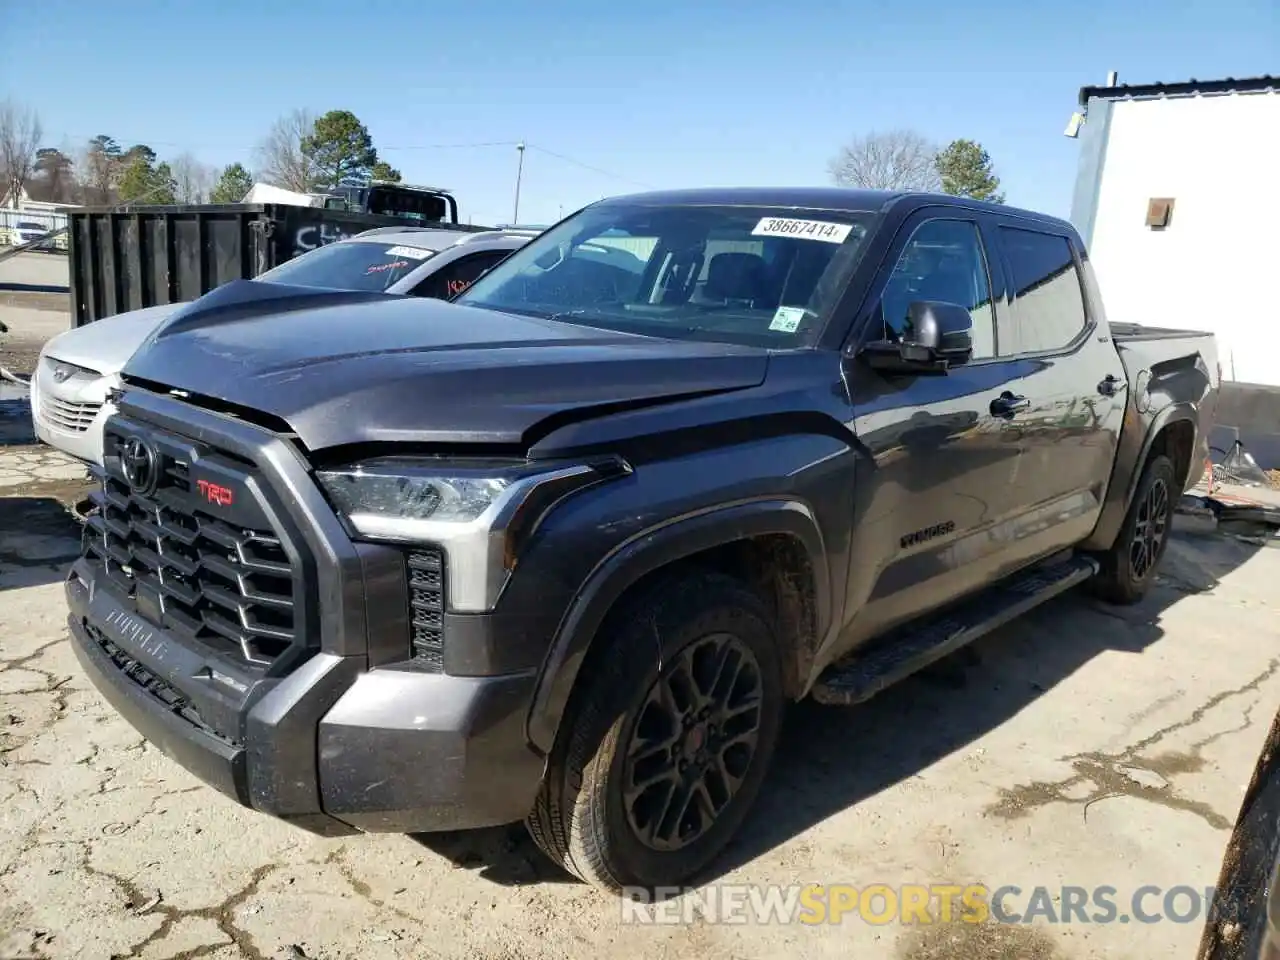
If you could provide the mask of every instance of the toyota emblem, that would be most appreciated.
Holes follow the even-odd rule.
[[[121,468],[124,478],[135,493],[144,494],[151,492],[158,479],[158,459],[156,451],[141,438],[133,437],[124,441],[120,449],[120,458]]]
[[[52,374],[53,380],[57,383],[62,383],[71,378],[75,372],[75,368],[64,364],[60,364],[54,367]]]

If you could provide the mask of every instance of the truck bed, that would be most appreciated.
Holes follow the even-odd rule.
[[[1196,424],[1196,447],[1190,453],[1190,466],[1181,492],[1185,492],[1201,478],[1208,453],[1208,435],[1213,419],[1221,377],[1215,336],[1210,332],[1146,326],[1137,324],[1113,323],[1110,328],[1128,386],[1129,415],[1122,430],[1113,481],[1126,491],[1136,479],[1147,454],[1143,442],[1157,427],[1157,422],[1174,413],[1168,407],[1178,408]]]
[[[1148,340],[1212,338],[1214,334],[1208,331],[1193,330],[1148,326],[1141,324],[1112,322],[1109,324],[1113,338],[1117,342]]]

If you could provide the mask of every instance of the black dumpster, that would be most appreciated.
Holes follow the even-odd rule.
[[[192,300],[230,280],[251,278],[304,252],[375,227],[400,225],[473,231],[485,229],[446,222],[424,223],[399,217],[337,209],[272,204],[137,206],[122,212],[109,208],[84,208],[68,211],[70,295],[73,327],[122,312],[157,305]]]

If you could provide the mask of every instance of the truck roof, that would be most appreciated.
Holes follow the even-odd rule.
[[[879,212],[902,203],[913,207],[940,203],[953,206],[992,211],[1053,224],[1059,228],[1074,229],[1068,221],[1034,211],[947,194],[909,191],[861,189],[833,187],[752,187],[700,188],[644,192],[610,198],[601,203],[619,202],[661,205],[686,205],[709,204],[773,206],[821,210],[859,212]]]
[[[460,244],[472,245],[495,240],[517,240],[526,241],[537,235],[537,231],[529,230],[503,229],[483,231],[463,231],[443,229],[385,227],[372,229],[347,238],[342,242],[372,242],[422,247],[439,250]]]

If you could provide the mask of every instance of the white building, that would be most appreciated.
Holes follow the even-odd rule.
[[[1089,246],[1110,318],[1149,325],[1206,329],[1218,335],[1223,379],[1280,386],[1280,299],[1274,293],[1280,270],[1280,77],[1116,86],[1114,73],[1108,85],[1080,90],[1081,111],[1067,131],[1079,138],[1080,154],[1071,218]]]

